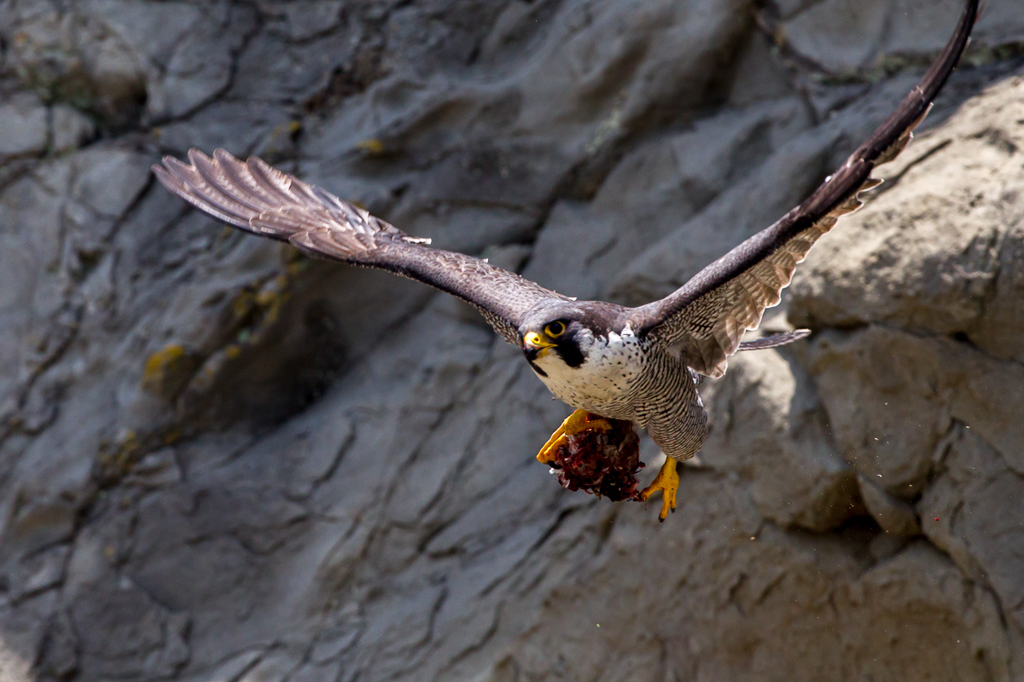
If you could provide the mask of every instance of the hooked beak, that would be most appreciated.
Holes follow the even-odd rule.
[[[523,350],[528,361],[532,361],[545,355],[549,349],[556,346],[556,344],[546,339],[536,332],[530,332],[524,336],[524,343]]]

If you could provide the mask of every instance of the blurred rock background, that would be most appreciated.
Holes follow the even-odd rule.
[[[765,327],[811,326],[811,339],[777,351],[741,354],[705,394],[715,426],[698,465],[684,469],[678,513],[659,527],[656,510],[562,491],[533,454],[569,410],[551,399],[518,356],[457,301],[393,276],[305,260],[281,245],[229,231],[156,186],[147,168],[162,155],[221,146],[238,155],[257,154],[442,247],[479,254],[568,294],[636,303],[664,294],[799,201],[886,116],[946,40],[960,11],[960,0],[470,0],[314,1],[0,0],[0,681],[134,679],[245,681],[512,680],[1024,680],[1024,16],[1018,0],[989,0],[969,51],[913,146],[882,173],[889,181],[816,248]],[[647,478],[661,462],[646,442]]]

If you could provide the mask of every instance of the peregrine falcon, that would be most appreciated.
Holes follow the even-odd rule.
[[[707,416],[697,390],[702,378],[723,376],[730,356],[739,350],[769,348],[805,336],[805,329],[742,343],[743,332],[758,328],[765,309],[779,304],[781,292],[814,243],[834,226],[838,218],[860,207],[859,193],[881,184],[870,176],[874,167],[894,159],[911,140],[914,128],[923,120],[966,47],[978,10],[978,0],[968,0],[953,36],[923,78],[885,122],[805,200],[775,223],[738,245],[665,298],[634,308],[601,301],[577,301],[474,257],[429,247],[429,240],[413,237],[354,205],[251,157],[244,163],[220,148],[210,157],[194,149],[188,153],[189,165],[169,156],[152,169],[164,187],[209,214],[247,232],[287,242],[309,254],[395,273],[433,286],[473,305],[505,340],[521,349],[529,366],[555,397],[575,408],[537,457],[546,462],[559,438],[594,426],[594,417],[627,421],[644,428],[667,456],[665,465],[641,497],[663,490],[662,520],[674,508],[678,479],[676,464],[698,453],[707,435]]]

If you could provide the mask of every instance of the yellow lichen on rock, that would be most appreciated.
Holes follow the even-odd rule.
[[[355,144],[355,148],[371,155],[382,155],[386,150],[382,141],[376,138],[371,138],[369,139],[363,140]]]
[[[141,455],[142,449],[142,444],[138,433],[132,429],[123,429],[112,441],[108,440],[101,442],[97,460],[101,470],[103,479],[119,479],[126,475]]]
[[[144,367],[141,383],[143,390],[169,400],[173,399],[176,395],[185,385],[194,372],[198,364],[196,358],[179,343],[171,343],[149,356]]]

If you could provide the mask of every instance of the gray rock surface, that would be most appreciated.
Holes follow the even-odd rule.
[[[7,160],[11,157],[38,154],[46,148],[47,140],[47,111],[36,96],[30,93],[17,93],[9,97],[0,107],[0,118],[4,123],[0,138],[0,159]]]
[[[950,32],[960,2],[810,0],[488,1],[194,3],[150,0],[0,0],[0,681],[148,679],[243,682],[386,680],[1016,680],[1024,678],[1024,425],[1024,172],[1024,18],[1016,0],[990,0],[969,53],[915,144],[883,173],[889,182],[813,250],[766,329],[811,326],[813,337],[777,352],[742,353],[705,392],[714,428],[697,464],[683,471],[678,512],[660,527],[653,509],[562,491],[533,455],[568,410],[552,401],[518,356],[461,303],[389,275],[305,260],[286,247],[224,229],[161,190],[147,169],[162,154],[222,146],[237,154],[257,153],[444,247],[478,253],[568,294],[634,303],[664,294],[796,203],[888,114]],[[659,464],[657,449],[644,443],[645,482]]]

